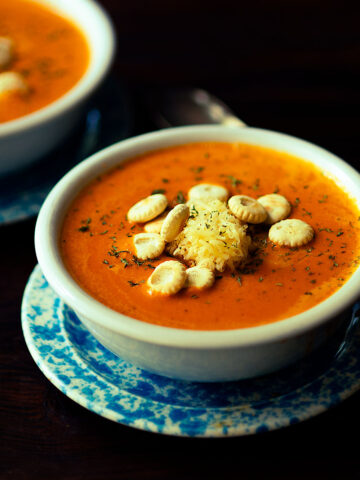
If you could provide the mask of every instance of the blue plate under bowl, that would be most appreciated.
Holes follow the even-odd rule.
[[[249,380],[225,383],[195,383],[178,381],[152,374],[122,360],[103,347],[83,326],[73,311],[68,308],[53,291],[37,265],[31,276],[25,291],[22,306],[22,323],[25,339],[31,354],[38,366],[49,380],[66,395],[89,410],[116,422],[144,430],[165,434],[195,437],[221,437],[245,435],[272,430],[291,425],[312,417],[339,403],[360,388],[360,332],[357,327],[360,305],[355,305],[345,337],[336,338],[311,356],[291,367],[271,375]]]

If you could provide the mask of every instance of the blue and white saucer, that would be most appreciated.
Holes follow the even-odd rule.
[[[59,298],[49,286],[38,265],[31,276],[25,291],[22,306],[22,322],[25,339],[30,352],[38,366],[49,380],[66,395],[89,410],[116,422],[144,430],[165,434],[195,437],[221,437],[245,435],[272,430],[291,425],[312,417],[339,403],[360,388],[360,332],[357,328],[360,305],[355,306],[352,321],[339,349],[339,339],[297,365],[277,373],[257,379],[227,383],[205,384],[178,381],[156,375],[140,369],[120,359],[103,347],[82,325],[77,317]]]
[[[51,189],[66,172],[82,160],[96,151],[124,138],[130,134],[130,111],[125,90],[113,78],[109,78],[89,106],[88,110],[77,130],[61,147],[29,167],[0,178],[0,226],[5,225],[29,218],[37,214],[44,200]]]

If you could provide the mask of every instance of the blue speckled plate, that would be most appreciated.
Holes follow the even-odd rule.
[[[130,111],[125,90],[115,79],[109,78],[89,106],[87,113],[78,129],[63,145],[40,161],[25,169],[15,172],[0,179],[0,225],[5,225],[31,217],[37,214],[44,200],[51,189],[66,172],[79,162],[94,152],[126,137],[130,131]]]
[[[256,379],[229,383],[205,384],[177,381],[150,373],[123,361],[103,347],[82,325],[75,314],[63,303],[50,287],[37,266],[31,276],[25,291],[22,306],[22,322],[25,339],[32,356],[47,378],[66,395],[86,408],[113,421],[148,431],[166,434],[199,437],[221,437],[252,434],[280,428],[299,422],[316,415],[337,404],[360,388],[360,332],[357,328],[359,305],[354,308],[353,316],[346,334],[301,363],[275,374]]]

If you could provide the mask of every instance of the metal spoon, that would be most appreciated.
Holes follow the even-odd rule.
[[[200,124],[219,124],[231,126],[241,126],[245,128],[246,124],[238,118],[235,115],[228,106],[216,97],[201,89],[189,88],[183,88],[179,89],[173,89],[163,90],[157,94],[153,92],[150,99],[151,107],[156,124],[161,128],[177,126]]]

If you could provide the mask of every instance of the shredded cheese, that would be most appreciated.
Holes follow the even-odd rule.
[[[246,260],[251,239],[246,234],[247,226],[241,224],[239,220],[230,212],[225,203],[219,200],[213,200],[208,202],[196,201],[192,201],[188,202],[190,209],[190,215],[186,225],[174,240],[168,244],[167,249],[170,254],[181,258],[192,265],[197,265],[222,272],[228,267],[230,270],[234,270]]]

